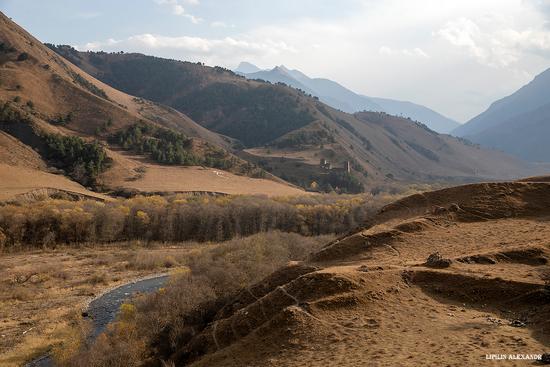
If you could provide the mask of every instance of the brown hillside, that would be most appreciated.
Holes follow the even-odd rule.
[[[19,140],[8,134],[0,131],[0,162],[13,166],[31,168],[40,170],[46,168],[46,164],[37,152],[32,149],[28,146],[20,142]]]
[[[160,106],[148,101],[131,96],[115,89],[90,76],[46,47],[38,40],[0,13],[0,27],[2,34],[0,41],[15,51],[3,54],[1,73],[3,83],[0,95],[3,101],[12,100],[19,95],[23,106],[30,100],[34,105],[34,115],[48,121],[73,112],[73,120],[70,125],[71,130],[88,135],[93,135],[96,129],[110,118],[113,122],[113,128],[121,127],[139,120],[152,120],[167,127],[176,129],[191,136],[198,137],[221,146],[229,144],[227,140],[203,128],[184,115],[167,107]],[[16,61],[22,53],[28,54],[28,60]]]
[[[171,356],[179,366],[190,361],[193,366],[325,366],[330,365],[347,366],[490,365],[485,354],[520,353],[542,354],[550,349],[550,290],[545,283],[550,281],[550,228],[548,224],[550,188],[548,183],[501,183],[469,185],[404,199],[382,211],[377,226],[343,238],[327,246],[304,264],[292,264],[243,292],[218,312],[213,321],[195,336],[183,336],[181,347]],[[522,361],[507,361],[507,365],[524,365]],[[383,221],[392,212],[392,222]]]
[[[113,142],[113,136],[118,132],[139,124],[161,128],[166,132],[178,132],[190,138],[189,151],[198,158],[214,155],[233,164],[227,170],[241,174],[248,174],[254,170],[250,165],[234,156],[228,151],[233,143],[231,139],[212,132],[197,124],[184,114],[169,107],[125,94],[93,78],[45,46],[0,12],[0,106],[11,114],[10,121],[0,121],[0,163],[38,169],[48,173],[51,162],[45,162],[44,134],[60,134],[66,136],[78,136],[89,142],[96,140],[102,144],[108,155],[116,155],[112,149],[119,149]],[[235,186],[240,188],[227,190],[221,185],[202,180],[203,187],[193,182],[194,177],[185,174],[190,171],[176,165],[163,167],[140,156],[128,155],[122,164],[113,164],[100,174],[97,181],[104,189],[136,188],[136,173],[133,168],[146,164],[152,168],[158,167],[167,176],[154,178],[145,186],[154,192],[162,192],[166,186],[172,191],[209,191],[273,194],[273,192],[291,194],[302,192],[282,181],[265,175],[269,179],[247,180],[245,185],[239,176],[227,174],[229,187]],[[43,188],[55,188],[59,180],[49,180],[47,185],[38,185]],[[166,181],[172,177],[178,181]],[[2,190],[9,189],[0,184]]]
[[[108,200],[107,196],[91,191],[62,175],[49,173],[36,169],[8,165],[0,163],[0,202],[15,200],[22,201],[54,196],[80,198],[86,198],[104,200]]]

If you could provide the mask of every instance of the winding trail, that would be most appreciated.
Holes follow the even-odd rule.
[[[92,341],[105,330],[107,326],[110,322],[114,321],[121,306],[125,301],[139,293],[145,294],[154,292],[162,287],[168,279],[168,275],[162,275],[140,280],[121,285],[106,292],[92,300],[88,305],[86,312],[93,324],[93,329],[88,339]],[[44,355],[25,365],[25,367],[53,367],[54,363],[50,355]]]

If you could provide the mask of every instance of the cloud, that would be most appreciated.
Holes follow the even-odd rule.
[[[327,0],[319,1],[328,10],[318,14],[310,8],[317,0],[300,1],[282,0],[277,5],[258,1],[254,12],[250,11],[250,0],[233,1],[221,11],[196,0],[147,0],[176,15],[165,21],[171,23],[173,33],[170,38],[159,29],[138,30],[130,37],[113,34],[113,39],[103,39],[81,46],[81,49],[134,52],[233,68],[242,60],[248,60],[265,69],[282,64],[301,70],[314,77],[329,77],[362,94],[390,97],[425,104],[459,120],[466,120],[480,112],[496,99],[513,92],[549,66],[550,57],[549,27],[545,26],[550,17],[550,0],[463,0],[459,2],[435,0],[349,0],[342,3],[356,5],[353,12],[342,12],[346,7]],[[186,26],[179,29],[181,17],[198,15],[197,7],[208,21],[190,31]],[[293,10],[282,15],[273,10],[292,3]],[[443,85],[447,87],[445,93],[440,93]]]
[[[148,54],[155,54],[172,55],[184,60],[202,61],[212,65],[220,65],[228,62],[235,63],[245,58],[268,57],[285,52],[296,52],[296,50],[285,42],[266,39],[262,41],[250,40],[242,38],[228,37],[217,39],[187,36],[172,37],[150,34],[139,34],[120,40],[110,39],[103,41],[91,42],[75,48],[80,50],[99,51],[116,51],[123,50],[129,52],[140,52]]]
[[[210,23],[210,26],[214,28],[233,28],[236,26],[232,25],[228,25],[226,22],[220,21],[215,21]]]
[[[402,48],[404,49],[393,49],[387,46],[382,46],[379,50],[379,54],[384,55],[393,56],[391,55],[411,56],[415,57],[428,58],[430,57],[425,51],[420,48],[417,47],[412,49]]]
[[[462,17],[449,22],[434,34],[453,45],[467,51],[468,55],[481,64],[492,67],[506,67],[516,63],[522,59],[526,53],[531,53],[548,56],[550,52],[550,32],[543,27],[537,29],[530,27],[522,29],[514,29],[502,19],[496,19],[492,17],[482,19],[477,21]]]
[[[185,3],[189,5],[198,5],[200,4],[199,0],[155,0],[157,4],[167,6],[171,8],[172,14],[185,17],[189,19],[192,23],[197,24],[201,23],[203,20],[202,18],[189,14],[181,4],[181,2]]]
[[[523,3],[527,5],[532,7],[538,11],[545,17],[549,20],[550,20],[550,1],[548,0],[523,0]]]

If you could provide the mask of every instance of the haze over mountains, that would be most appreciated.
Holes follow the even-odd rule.
[[[324,103],[348,113],[363,111],[385,112],[389,114],[411,118],[427,125],[431,129],[440,133],[449,133],[460,125],[458,122],[446,117],[431,109],[411,102],[382,98],[364,96],[356,93],[331,80],[322,78],[312,78],[297,70],[291,70],[283,66],[278,66],[270,70],[262,70],[249,62],[242,62],[235,71],[249,79],[260,79],[275,83],[281,82],[318,97]]]
[[[550,134],[550,68],[534,78],[535,79],[511,95],[494,102],[487,110],[453,131],[454,135],[463,137],[480,144],[510,153],[529,161],[550,162],[550,146],[547,141]]]

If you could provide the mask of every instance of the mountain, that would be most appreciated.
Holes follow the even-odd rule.
[[[337,187],[349,192],[356,191],[361,185],[372,188],[408,182],[462,182],[501,178],[512,178],[535,173],[527,165],[502,153],[483,149],[460,139],[438,134],[420,123],[408,119],[377,112],[350,114],[332,108],[307,93],[280,83],[248,79],[222,68],[137,54],[95,52],[80,52],[65,46],[50,46],[55,50],[95,77],[112,86],[127,93],[168,105],[185,114],[204,127],[239,141],[243,146],[234,145],[235,152],[242,158],[259,165],[269,172],[302,187],[322,186],[329,189]],[[334,169],[329,171],[319,166],[321,160],[327,160]],[[351,176],[342,175],[342,169],[346,170],[349,162]],[[286,69],[278,68],[275,72],[292,76]]]
[[[253,73],[261,71],[261,69],[254,65],[250,63],[246,62],[241,62],[237,68],[236,67],[235,72],[244,74]]]
[[[391,114],[406,117],[410,117],[415,120],[422,122],[435,131],[448,134],[461,124],[427,107],[406,101],[400,101],[389,99],[373,97],[370,97],[371,100],[380,105],[383,111]]]
[[[362,111],[370,111],[385,112],[394,115],[412,118],[425,124],[431,129],[440,133],[448,133],[459,126],[457,122],[442,115],[424,106],[408,102],[360,95],[331,80],[320,78],[311,78],[298,70],[290,70],[283,66],[276,67],[271,70],[260,70],[253,65],[246,63],[252,66],[244,69],[239,68],[235,71],[250,79],[259,79],[269,81],[273,83],[281,82],[320,98],[319,99],[334,108],[350,113]],[[256,70],[252,72],[247,72],[242,70]]]
[[[21,195],[48,194],[60,191],[76,196],[86,196],[106,199],[106,195],[97,195],[98,191],[109,193],[136,191],[159,192],[204,191],[238,193],[289,194],[302,192],[232,154],[233,139],[213,132],[199,125],[186,115],[170,107],[124,93],[92,77],[44,45],[0,12],[0,188],[2,200],[15,198]]]
[[[511,95],[493,103],[487,110],[453,131],[454,135],[464,137],[472,141],[510,153],[529,161],[550,162],[550,146],[546,143],[550,132],[550,78],[550,68],[537,76],[529,83]]]
[[[382,111],[382,107],[367,98],[360,96],[350,91],[336,83],[326,79],[311,79],[297,71],[292,71],[287,69],[283,66],[279,66],[269,70],[261,71],[243,75],[249,79],[258,79],[268,81],[272,83],[284,83],[294,88],[302,90],[309,94],[319,97],[320,100],[334,108],[350,113],[365,110]]]

